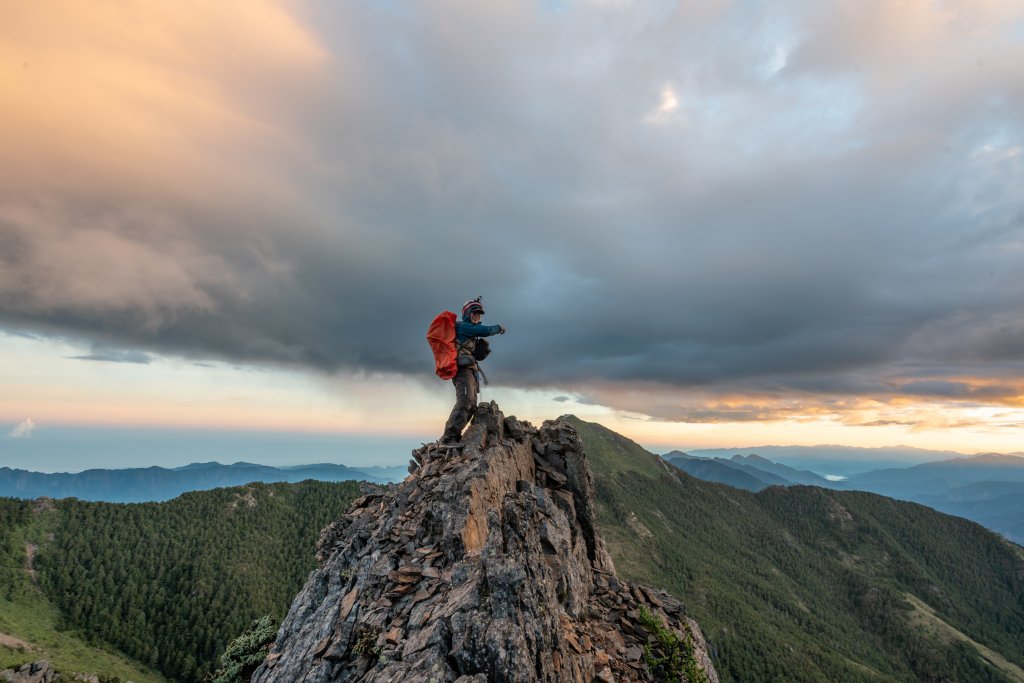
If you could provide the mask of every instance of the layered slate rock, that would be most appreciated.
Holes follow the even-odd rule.
[[[321,564],[294,601],[268,658],[251,679],[258,683],[306,681],[416,682],[705,680],[718,683],[699,626],[686,616],[682,603],[660,591],[619,581],[595,524],[592,477],[576,430],[565,421],[548,421],[539,429],[502,414],[493,403],[481,405],[460,450],[434,451],[428,446],[413,453],[420,465],[403,483],[381,488],[356,501],[346,515],[323,530],[317,552]]]

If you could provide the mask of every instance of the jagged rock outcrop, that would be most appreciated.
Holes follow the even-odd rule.
[[[9,669],[0,671],[0,679],[9,683],[51,683],[58,674],[47,660],[42,661],[27,663],[16,669]]]
[[[69,673],[59,673],[47,659],[34,662],[26,663],[16,669],[7,669],[0,671],[0,681],[7,683],[99,683],[100,679],[97,674]]]
[[[403,483],[379,489],[356,501],[344,517],[323,530],[318,551],[321,567],[312,574],[290,609],[268,658],[251,679],[256,683],[320,683],[330,681],[393,682],[578,681],[717,680],[699,626],[685,615],[683,605],[663,592],[619,581],[595,523],[592,478],[576,430],[565,421],[548,421],[539,429],[502,414],[494,403],[482,404],[464,439],[464,449],[439,452],[424,447],[413,453],[423,463]]]

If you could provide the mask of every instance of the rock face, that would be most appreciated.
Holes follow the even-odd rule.
[[[61,673],[55,670],[49,661],[44,660],[24,664],[16,669],[7,669],[0,671],[0,681],[8,683],[100,683],[100,677],[95,674],[71,673]],[[125,683],[133,683],[129,681]]]
[[[11,669],[0,671],[0,679],[9,683],[50,683],[60,677],[47,660],[42,661],[27,663],[16,669]]]
[[[547,422],[539,429],[505,416],[492,404],[481,404],[461,450],[439,452],[424,448],[413,452],[422,463],[404,483],[377,490],[356,501],[348,513],[323,531],[318,550],[321,568],[313,572],[291,607],[268,658],[252,677],[253,683],[352,681],[372,682],[599,681],[674,680],[718,682],[700,628],[686,616],[682,603],[659,591],[621,582],[595,526],[592,477],[575,428],[563,421]]]

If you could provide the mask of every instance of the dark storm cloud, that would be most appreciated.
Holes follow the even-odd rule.
[[[1017,68],[1024,56],[1020,37],[1005,28],[1022,17],[1005,10],[958,2],[952,16],[921,2],[895,10],[880,1],[838,11],[818,4],[722,9],[572,4],[554,13],[521,4],[333,5],[303,19],[326,62],[284,64],[264,86],[288,89],[279,102],[245,91],[230,103],[257,125],[250,134],[226,133],[225,147],[250,150],[236,165],[206,147],[193,150],[194,177],[170,167],[146,183],[116,168],[61,184],[47,178],[28,196],[22,187],[0,191],[0,321],[12,328],[88,336],[99,343],[189,356],[340,370],[431,373],[424,328],[434,314],[483,293],[490,321],[511,331],[495,343],[491,380],[524,386],[575,387],[603,383],[830,393],[890,392],[949,397],[970,377],[1002,372],[1010,383],[1024,375],[1024,193],[1024,94]],[[221,86],[254,78],[242,72],[219,75]],[[750,405],[732,412],[757,420],[764,408]],[[943,368],[945,385],[928,368]]]
[[[1009,384],[996,384],[975,386],[965,382],[956,382],[941,380],[918,380],[898,386],[899,392],[910,395],[937,397],[962,398],[972,398],[980,400],[993,399],[1010,399],[1015,397],[1020,393],[1020,388]]]

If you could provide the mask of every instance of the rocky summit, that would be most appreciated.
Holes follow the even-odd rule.
[[[412,474],[403,482],[369,492],[322,532],[318,550],[320,568],[314,571],[290,608],[268,657],[252,677],[252,682],[315,683],[333,681],[482,683],[486,681],[708,681],[718,683],[699,625],[687,617],[682,603],[660,591],[620,581],[595,524],[592,476],[576,430],[566,420],[546,421],[539,429],[502,414],[494,402],[482,404],[459,449],[420,448],[413,452]]]

